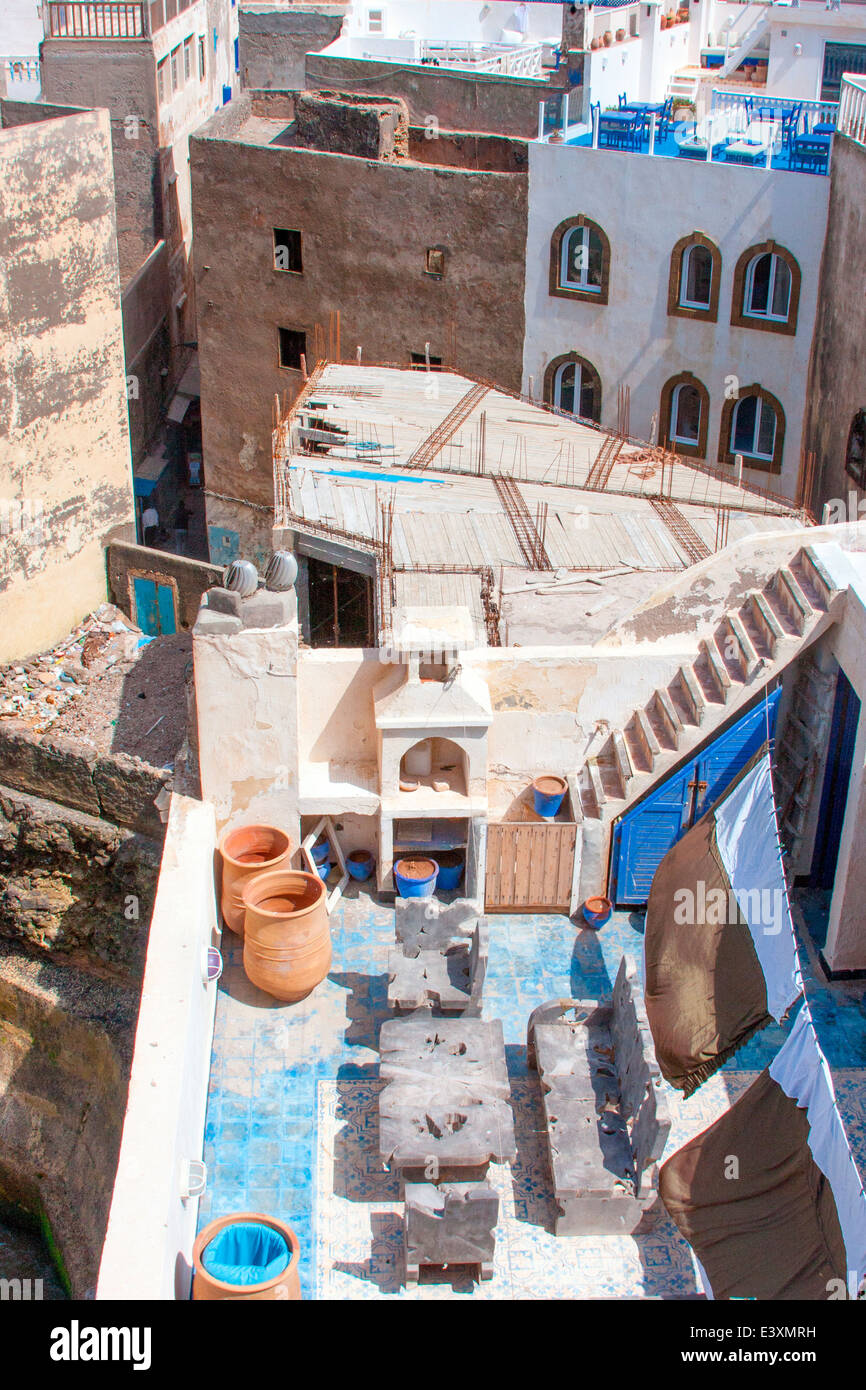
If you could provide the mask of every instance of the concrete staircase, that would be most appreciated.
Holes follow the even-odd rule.
[[[747,14],[737,27],[741,31],[734,35],[733,44],[721,68],[715,70],[715,76],[718,81],[734,73],[744,59],[750,57],[761,40],[767,33],[769,29],[768,7],[762,6],[758,15],[744,32],[742,32],[751,17]]]
[[[726,612],[710,637],[700,640],[696,658],[678,668],[669,684],[656,690],[645,705],[636,709],[623,728],[612,730],[599,750],[588,758],[570,782],[578,796],[586,830],[590,821],[611,823],[712,735],[806,648],[832,620],[830,606],[836,590],[817,556],[808,546],[799,550],[794,559],[777,570],[762,589],[751,590],[739,606]]]

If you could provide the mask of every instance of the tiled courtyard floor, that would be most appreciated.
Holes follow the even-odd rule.
[[[552,1206],[537,1079],[525,1064],[525,1027],[530,1010],[547,998],[594,998],[609,993],[623,951],[642,957],[642,916],[618,912],[599,933],[581,928],[562,915],[490,916],[490,964],[484,991],[484,1017],[502,1019],[519,1149],[517,1164],[490,1170],[502,1198],[494,1279],[481,1285],[464,1270],[449,1277],[427,1271],[417,1289],[403,1290],[398,1185],[379,1163],[377,1134],[378,1028],[388,1014],[386,960],[393,941],[393,908],[352,886],[332,916],[333,962],[329,977],[307,1000],[293,1006],[279,1004],[247,982],[242,965],[242,944],[227,931],[222,942],[227,965],[220,983],[206,1131],[207,1192],[201,1203],[200,1223],[230,1211],[259,1210],[287,1220],[300,1237],[303,1296],[325,1298],[693,1297],[697,1289],[690,1251],[667,1219],[646,1237],[556,1238],[552,1235]],[[816,959],[823,919],[821,898],[804,898],[801,954],[811,1006],[861,1173],[866,1171],[866,990],[863,983],[827,985]],[[772,1026],[757,1036],[687,1103],[671,1092],[675,1117],[667,1153],[716,1119],[775,1055],[787,1028]]]

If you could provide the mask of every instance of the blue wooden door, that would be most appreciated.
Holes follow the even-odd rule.
[[[136,612],[135,617],[139,626],[145,634],[152,636],[173,634],[176,630],[176,618],[173,592],[171,586],[159,583],[155,580],[143,577],[134,577],[133,588]]]
[[[646,903],[655,871],[665,854],[698,819],[720,798],[734,778],[768,737],[773,740],[780,686],[657,787],[642,801],[622,817],[615,827],[611,860],[611,896],[617,905],[641,905]]]
[[[838,674],[827,758],[810,880],[811,886],[826,889],[833,889],[840,841],[848,794],[848,789],[860,714],[861,703],[841,667]]]

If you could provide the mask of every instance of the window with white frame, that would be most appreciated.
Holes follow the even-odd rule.
[[[170,53],[170,65],[172,93],[176,93],[181,85],[180,70],[180,44]]]
[[[745,275],[743,312],[745,316],[758,317],[786,323],[789,315],[791,296],[791,271],[786,261],[773,252],[763,252],[750,261]]]
[[[698,243],[686,247],[682,257],[679,304],[682,308],[706,309],[710,307],[712,296],[713,258],[708,248]]]
[[[599,423],[601,389],[599,375],[591,364],[575,357],[564,361],[557,366],[553,375],[550,403],[557,409]]]
[[[380,9],[368,11],[368,33],[383,33],[383,11]]]
[[[560,287],[566,289],[576,289],[592,293],[601,293],[603,281],[603,247],[601,238],[595,228],[589,224],[572,227],[562,238],[560,262]]]
[[[671,442],[684,444],[697,447],[701,436],[701,414],[702,406],[700,393],[696,387],[688,383],[680,383],[673,391],[671,401],[670,436]]]
[[[184,41],[183,49],[184,79],[185,83],[189,82],[192,78],[193,64],[193,40],[191,36]]]
[[[775,451],[777,423],[776,411],[767,401],[756,395],[741,397],[735,406],[732,417],[730,449],[732,453],[769,461],[773,460]]]

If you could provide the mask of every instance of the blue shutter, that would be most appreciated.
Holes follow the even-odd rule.
[[[621,818],[614,829],[611,878],[611,895],[617,905],[641,905],[646,903],[655,872],[664,855],[725,791],[731,782],[768,737],[773,740],[780,689],[776,688],[701,752],[652,791],[647,797]],[[692,789],[688,786],[692,781],[707,782],[706,790],[698,793],[693,807]]]
[[[176,632],[176,621],[173,590],[170,585],[158,584],[157,602],[159,625],[159,630],[162,635],[169,635]]]

